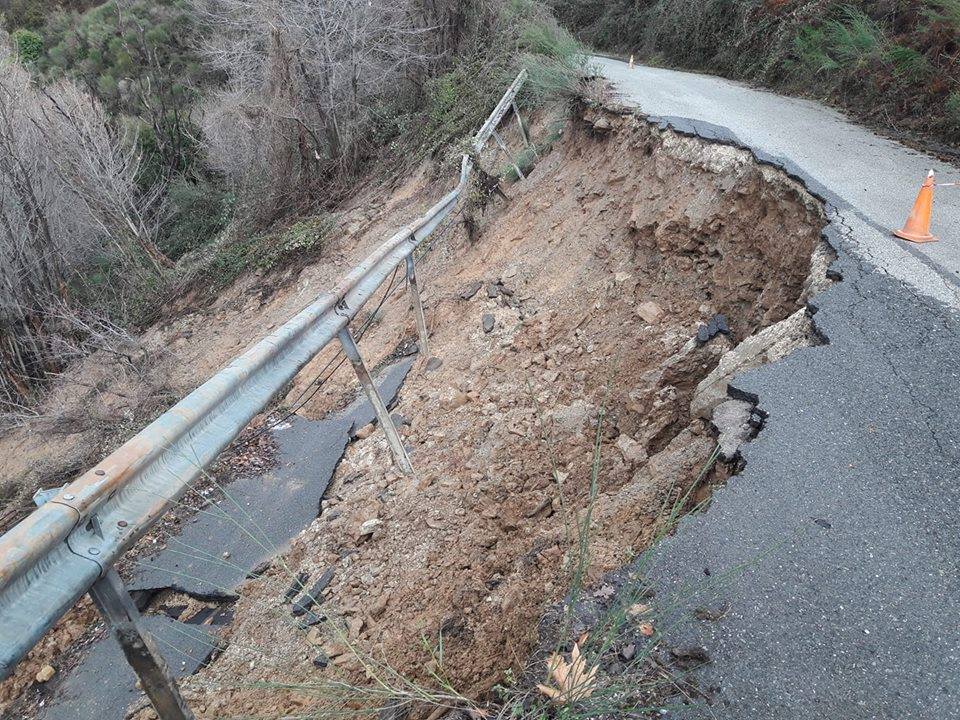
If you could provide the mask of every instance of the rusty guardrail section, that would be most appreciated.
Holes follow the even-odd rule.
[[[348,274],[333,290],[323,294],[280,328],[255,344],[97,465],[59,491],[0,539],[0,680],[9,676],[17,663],[75,602],[88,591],[114,626],[123,646],[118,617],[123,616],[136,626],[136,611],[116,591],[119,581],[111,567],[169,508],[198,476],[318,351],[337,336],[350,358],[389,438],[398,467],[411,471],[391,421],[370,381],[349,330],[349,322],[397,267],[404,262],[414,297],[422,352],[426,352],[427,337],[414,273],[413,252],[455,207],[468,182],[474,163],[464,154],[458,185],[416,221],[400,230]],[[527,75],[522,71],[472,141],[474,151],[480,152],[510,108],[516,111],[515,98]],[[191,717],[181,701],[168,705],[151,688],[131,651],[123,645],[161,717]]]

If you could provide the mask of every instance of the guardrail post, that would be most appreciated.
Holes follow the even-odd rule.
[[[187,706],[167,665],[149,635],[141,627],[139,613],[115,569],[111,568],[90,588],[90,595],[98,609],[111,627],[129,663],[138,677],[142,688],[146,693],[160,720],[195,720],[195,716]]]
[[[534,157],[539,158],[536,148],[533,143],[532,143],[524,125],[518,108],[515,101],[511,103],[511,104],[522,138],[527,146],[533,153]]]
[[[379,423],[385,434],[396,464],[402,472],[408,475],[414,474],[411,462],[403,446],[402,441],[384,402],[380,396],[360,354],[359,349],[348,327],[339,330],[338,336],[345,353],[353,366],[363,389],[373,407]]]
[[[421,357],[428,357],[429,353],[428,348],[428,333],[422,301],[417,283],[413,253],[406,257],[406,270],[411,302],[413,307],[418,331]]]
[[[499,147],[508,160],[513,166],[518,176],[521,180],[526,179],[520,168],[509,152],[503,140],[497,131],[495,129],[492,134]]]

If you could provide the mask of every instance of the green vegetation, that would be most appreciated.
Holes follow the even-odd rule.
[[[284,231],[253,236],[224,244],[218,248],[203,267],[201,274],[210,290],[217,291],[228,286],[244,273],[255,269],[270,271],[287,265],[293,262],[306,263],[317,258],[323,251],[326,242],[337,228],[336,222],[330,215],[322,214],[295,223]]]
[[[649,62],[707,71],[795,93],[825,98],[853,112],[857,116],[894,130],[910,130],[934,135],[950,142],[960,142],[960,124],[955,97],[960,90],[960,0],[856,0],[851,2],[815,0],[612,0],[553,0],[557,15],[583,40],[602,50],[635,55]]]
[[[508,0],[488,22],[488,26],[474,52],[455,59],[449,68],[427,81],[423,100],[403,113],[396,130],[415,129],[412,140],[419,148],[416,157],[434,153],[442,146],[457,143],[476,131],[507,87],[522,68],[528,71],[528,79],[518,98],[520,107],[533,108],[555,100],[573,98],[579,93],[584,73],[585,56],[582,45],[560,26],[545,6],[532,0]],[[406,152],[409,141],[393,143],[394,149]]]
[[[13,42],[18,59],[25,64],[34,63],[42,56],[43,50],[43,42],[41,36],[37,33],[31,30],[21,28],[12,33],[11,38]]]
[[[46,322],[44,312],[56,300],[69,312],[95,313],[121,328],[140,328],[158,318],[167,298],[196,286],[218,292],[246,271],[274,271],[319,256],[333,227],[328,213],[363,176],[401,172],[426,156],[443,157],[443,149],[461,149],[522,67],[530,76],[518,103],[528,108],[571,98],[579,92],[585,58],[578,43],[540,0],[469,0],[457,4],[404,0],[397,4],[294,1],[274,6],[249,0],[200,6],[192,0],[6,0],[0,20],[0,61],[12,64],[0,97],[9,131],[4,134],[25,160],[14,166],[34,177],[6,179],[12,189],[1,193],[21,230],[35,260],[56,259],[42,297],[25,283],[14,305],[35,314],[18,320],[31,347],[59,347],[62,322]],[[30,386],[64,366],[61,359],[31,361],[5,386],[18,404],[29,401]],[[40,185],[47,224],[19,221],[37,201],[12,191]],[[330,13],[331,23],[314,23],[318,12]],[[362,28],[357,36],[343,34],[342,27]],[[54,152],[51,137],[64,144]]]

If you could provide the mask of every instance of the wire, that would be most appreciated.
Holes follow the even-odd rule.
[[[244,441],[249,442],[255,440],[288,420],[313,399],[323,386],[342,366],[347,359],[341,347],[303,390],[295,398],[291,407],[280,417],[262,426]],[[387,289],[374,309],[367,317],[355,333],[355,339],[359,342],[385,303],[400,287],[396,282],[396,277],[400,267],[399,263],[394,269]],[[462,205],[457,212],[449,218],[439,231],[432,234],[429,240],[420,245],[423,250],[420,261],[421,268],[426,266],[426,256],[440,240],[445,239],[448,232],[463,215],[464,209]],[[421,284],[421,290],[425,290],[428,285]],[[331,368],[336,361],[336,366]]]
[[[244,440],[249,442],[270,431],[288,420],[313,399],[325,382],[336,373],[347,359],[341,348],[326,364],[300,393],[293,402],[292,407],[279,418],[264,425],[253,434]],[[389,285],[376,307],[368,316],[355,333],[355,339],[359,342],[386,301],[395,291],[396,276],[399,269],[399,264],[392,273]],[[336,361],[336,366],[330,369]]]

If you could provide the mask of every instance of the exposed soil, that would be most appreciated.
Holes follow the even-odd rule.
[[[330,288],[399,225],[420,213],[447,189],[447,179],[434,177],[427,165],[395,188],[376,185],[362,189],[338,214],[343,234],[335,234],[321,262],[294,271],[266,274],[255,272],[241,278],[212,303],[191,310],[189,296],[167,310],[169,317],[144,333],[131,360],[100,351],[71,367],[51,386],[39,409],[41,419],[0,434],[0,533],[6,530],[35,508],[29,497],[38,488],[58,487],[70,481],[115,448],[274,327],[286,321],[323,290]],[[97,636],[98,615],[86,597],[55,626],[18,666],[13,676],[0,683],[0,712],[18,718],[31,715],[44,695],[34,677],[46,663],[63,673],[73,660],[65,654],[74,643],[86,644]],[[266,418],[260,416],[210,468],[210,477],[197,480],[190,502],[214,501],[220,493],[216,486],[229,483],[230,479],[262,470],[274,461],[272,438],[257,431]],[[191,513],[179,508],[172,510],[120,563],[121,574],[129,557],[155,550]]]
[[[599,491],[593,511],[588,581],[620,566],[650,544],[661,509],[686,493],[717,445],[710,423],[689,410],[698,385],[739,341],[790,317],[793,331],[765,351],[768,360],[816,340],[798,309],[825,281],[820,232],[824,222],[820,204],[777,169],[758,165],[747,152],[659,130],[638,119],[586,111],[527,179],[514,185],[481,217],[479,239],[471,244],[460,230],[442,235],[419,271],[432,331],[429,354],[408,377],[397,408],[417,475],[407,478],[392,469],[385,439],[371,428],[349,447],[324,500],[322,514],[265,574],[244,586],[226,652],[184,687],[198,718],[238,715],[281,716],[323,702],[311,690],[250,689],[254,681],[315,682],[336,677],[363,683],[362,663],[329,628],[342,627],[351,645],[409,677],[428,683],[438,661],[429,651],[443,637],[443,673],[462,694],[478,697],[522,666],[537,639],[538,620],[566,591],[576,552],[573,530],[588,504],[597,421],[601,414]],[[415,334],[405,293],[389,299],[361,345],[372,364]],[[285,593],[294,575],[306,573],[310,585],[330,568],[333,572],[322,609],[332,620],[308,628],[291,621]],[[302,410],[320,417],[356,382],[343,367]],[[299,397],[330,358],[323,352],[296,380],[289,398]],[[722,313],[731,331],[697,343],[698,329]],[[332,661],[324,670],[312,664],[321,652]]]

